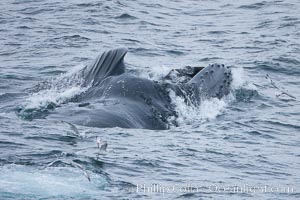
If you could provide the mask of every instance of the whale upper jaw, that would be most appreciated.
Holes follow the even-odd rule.
[[[230,90],[230,86],[232,81],[232,75],[230,67],[224,65],[218,64],[213,64],[208,66],[203,69],[197,74],[187,83],[191,84],[195,85],[193,86],[199,89],[199,95],[203,98],[209,98],[214,97],[221,98],[226,95],[229,94]]]

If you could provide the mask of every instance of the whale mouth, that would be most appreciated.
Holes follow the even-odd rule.
[[[229,94],[231,85],[233,79],[230,67],[222,64],[212,64],[206,67],[195,67],[187,66],[183,68],[179,69],[175,69],[171,70],[167,76],[166,75],[164,79],[174,84],[184,85],[185,90],[189,90],[189,84],[193,89],[189,93],[193,93],[195,92],[200,94],[195,95],[202,98],[212,98],[216,97],[220,99],[225,95]]]
[[[204,67],[196,66],[198,67],[186,66],[185,67],[178,69],[172,69],[164,78],[164,80],[167,80],[172,82],[173,83],[177,83],[175,84],[181,83],[183,84],[188,82],[189,81],[203,69],[204,69]]]

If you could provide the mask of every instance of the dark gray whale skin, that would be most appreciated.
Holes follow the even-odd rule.
[[[105,128],[113,127],[155,129],[160,130],[169,128],[171,115],[176,117],[176,108],[172,103],[169,94],[169,90],[173,90],[178,95],[183,97],[196,105],[200,104],[202,99],[216,97],[220,98],[229,93],[231,80],[231,70],[223,65],[214,64],[204,68],[197,68],[187,67],[183,69],[173,70],[166,76],[165,81],[158,82],[135,76],[125,70],[124,57],[128,51],[124,47],[103,52],[92,65],[84,68],[82,72],[85,79],[84,86],[90,86],[88,90],[72,100],[73,104],[57,108],[49,117],[55,119],[59,119],[67,122],[85,126]],[[173,76],[183,76],[186,82],[178,82],[171,80]]]

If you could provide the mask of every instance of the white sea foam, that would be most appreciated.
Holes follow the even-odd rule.
[[[180,125],[194,124],[201,123],[214,119],[225,111],[228,104],[232,99],[232,95],[226,95],[228,96],[221,98],[223,99],[213,98],[203,100],[199,106],[191,105],[187,105],[182,97],[175,95],[174,91],[170,91],[170,96],[173,104],[175,105],[176,109],[178,115],[177,122]]]

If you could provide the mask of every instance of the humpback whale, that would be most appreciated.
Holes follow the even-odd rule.
[[[172,123],[176,125],[176,122],[169,120],[177,115],[176,108],[172,103],[169,92],[174,91],[176,95],[183,97],[189,104],[199,105],[203,99],[214,98],[221,98],[230,92],[230,86],[232,79],[230,68],[219,64],[213,64],[206,67],[185,67],[181,69],[174,69],[161,81],[155,81],[139,77],[127,70],[124,62],[124,58],[127,52],[127,48],[119,48],[106,51],[97,58],[93,64],[82,69],[81,74],[84,79],[83,86],[88,86],[88,90],[70,100],[71,104],[65,104],[53,110],[47,118],[58,120],[62,120],[71,123],[85,126],[105,128],[112,127],[132,128],[155,129],[157,130],[168,129]]]

